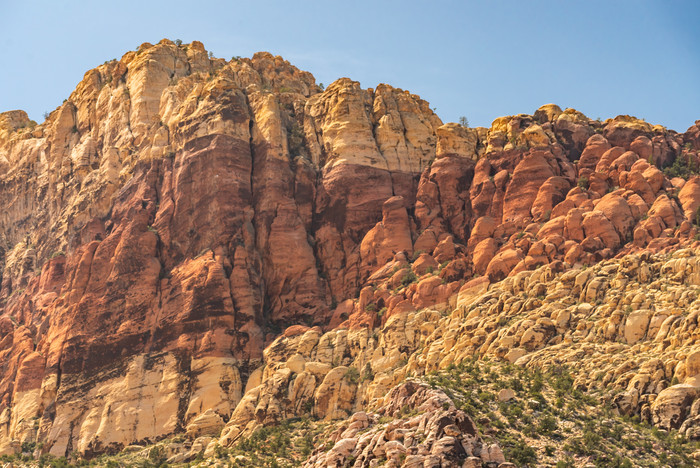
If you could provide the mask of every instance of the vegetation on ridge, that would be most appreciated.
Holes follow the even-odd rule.
[[[700,449],[700,441],[690,441],[676,432],[670,433],[641,422],[638,417],[629,418],[621,416],[603,402],[608,400],[598,390],[586,391],[575,387],[571,372],[565,367],[553,367],[545,371],[520,367],[508,363],[471,360],[428,375],[425,379],[431,386],[442,389],[455,401],[456,405],[474,418],[483,438],[499,443],[507,460],[520,467],[535,466],[555,466],[559,468],[582,466],[580,462],[591,463],[597,467],[656,467],[661,466],[688,467],[697,466],[691,455]],[[513,390],[513,399],[499,398],[499,392],[506,394]]]

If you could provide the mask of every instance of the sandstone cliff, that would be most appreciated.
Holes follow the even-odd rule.
[[[62,456],[77,452],[89,456],[182,433],[216,444],[231,445],[260,427],[305,414],[327,421],[352,417],[381,435],[362,410],[394,415],[388,398],[409,375],[418,377],[476,355],[538,367],[562,360],[585,370],[576,380],[583,387],[606,385],[620,413],[642,416],[659,427],[698,434],[697,326],[699,176],[700,120],[683,135],[625,115],[597,122],[574,110],[546,104],[531,115],[503,116],[486,129],[444,124],[419,97],[384,84],[367,90],[345,77],[321,90],[311,75],[268,53],[228,61],[209,57],[202,44],[179,45],[163,39],[89,71],[68,99],[38,126],[20,110],[0,114],[1,239],[0,342],[0,453],[16,453],[29,444],[39,444],[36,452]],[[432,440],[412,460],[479,457],[485,463],[495,463],[473,429],[449,407],[457,428],[448,435],[436,425]],[[363,467],[389,449],[356,443],[352,457]],[[349,441],[308,461],[320,466],[348,456]],[[340,431],[337,444],[356,436]],[[410,458],[395,445],[396,460]]]

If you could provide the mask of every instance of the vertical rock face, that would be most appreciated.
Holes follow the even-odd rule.
[[[167,40],[147,45],[88,72],[69,98],[38,126],[21,111],[0,113],[0,258],[3,265],[0,294],[0,453],[8,453],[24,442],[42,442],[43,451],[59,456],[75,451],[93,454],[181,432],[197,434],[227,425],[226,434],[241,434],[253,424],[276,421],[312,400],[318,417],[344,417],[402,380],[402,375],[386,378],[361,395],[356,381],[345,374],[355,355],[379,373],[408,357],[406,342],[431,333],[441,314],[423,308],[454,308],[460,288],[472,289],[546,264],[553,272],[642,249],[661,251],[692,243],[700,195],[696,180],[669,179],[657,168],[681,158],[697,158],[697,126],[682,135],[624,116],[600,124],[571,109],[543,106],[534,114],[498,118],[488,130],[443,123],[419,97],[387,85],[367,90],[345,77],[322,90],[311,75],[268,53],[227,61],[209,57],[202,44],[177,45]],[[292,340],[299,356],[275,367],[259,368]],[[376,346],[366,327],[396,328],[373,357],[366,354]],[[299,407],[290,409],[277,404],[291,391]],[[408,326],[406,313],[419,317]]]
[[[435,158],[435,129],[443,124],[420,98],[384,85],[369,91],[344,78],[321,93],[312,76],[267,53],[229,62],[210,58],[200,42],[181,47],[165,40],[156,45],[147,44],[88,73],[68,100],[39,127],[18,110],[1,114],[0,153],[3,165],[3,259],[2,372],[0,376],[0,444],[6,452],[12,441],[44,441],[47,452],[61,456],[71,451],[97,452],[183,430],[197,416],[209,410],[228,420],[252,371],[259,365],[264,347],[279,329],[295,323],[327,323],[334,302],[354,296],[370,271],[362,265],[360,242],[382,217],[382,204],[394,195],[404,215],[405,249],[413,244],[406,211],[415,199],[419,174]],[[388,248],[395,246],[388,231]]]

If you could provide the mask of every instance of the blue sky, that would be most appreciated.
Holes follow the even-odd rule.
[[[497,116],[534,112],[538,106],[551,102],[578,109],[592,118],[629,114],[684,132],[700,115],[700,1],[536,1],[343,1],[179,1],[43,1],[23,2],[2,0],[0,23],[1,70],[0,75],[0,111],[22,108],[34,119],[41,122],[43,113],[54,109],[69,95],[86,71],[145,42],[156,42],[163,38],[200,41],[218,57],[250,56],[256,51],[265,50],[280,55],[326,84],[345,76],[361,82],[363,88],[385,83],[411,91],[428,100],[445,123],[466,115],[472,126],[488,126]]]

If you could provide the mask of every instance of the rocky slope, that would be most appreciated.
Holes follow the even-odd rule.
[[[406,382],[477,356],[539,369],[565,364],[572,368],[577,389],[598,391],[618,412],[694,438],[700,437],[700,348],[697,343],[700,197],[700,121],[683,134],[624,115],[602,122],[550,104],[530,114],[498,118],[489,129],[444,124],[419,97],[384,84],[367,90],[345,77],[321,90],[311,75],[268,53],[227,61],[210,57],[200,42],[184,45],[164,40],[90,70],[68,99],[38,126],[21,111],[0,113],[1,234],[0,347],[0,455],[30,451],[59,457],[77,453],[88,457],[185,433],[190,443],[180,460],[236,444],[263,427],[301,416],[329,422],[348,418],[349,427],[339,427],[327,452],[309,453],[308,466],[342,465],[375,466],[382,457],[398,466],[457,466],[464,463],[506,464],[498,447],[483,441],[469,417],[447,395]],[[400,442],[377,422],[381,417],[396,418],[391,434],[403,434]],[[427,439],[414,438],[416,426]]]

